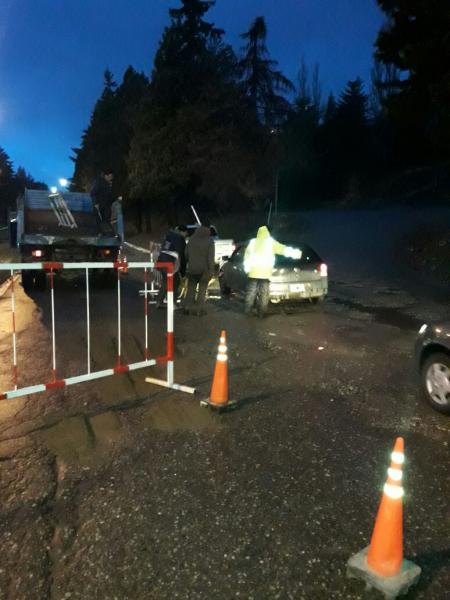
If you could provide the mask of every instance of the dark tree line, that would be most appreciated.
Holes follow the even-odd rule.
[[[14,208],[17,196],[26,188],[33,189],[47,189],[46,184],[34,180],[32,176],[22,167],[18,167],[15,172],[12,163],[12,162],[4,149],[0,147],[0,218],[1,222],[5,222],[8,210]]]
[[[267,31],[264,17],[258,17],[242,35],[243,47],[236,50],[224,41],[224,31],[207,19],[213,0],[180,0],[181,7],[169,9],[170,23],[164,30],[149,79],[129,66],[119,86],[106,70],[103,93],[96,104],[79,148],[74,149],[75,170],[72,184],[74,189],[88,189],[95,175],[103,169],[114,169],[117,191],[125,196],[125,207],[148,220],[152,212],[165,213],[171,221],[176,221],[180,211],[193,202],[202,209],[219,213],[249,210],[267,205],[277,192],[282,205],[293,208],[328,203],[356,204],[371,201],[399,200],[432,193],[434,200],[448,191],[448,164],[450,149],[450,10],[447,0],[425,3],[420,0],[377,0],[386,15],[386,24],[378,35],[371,84],[367,91],[359,77],[349,82],[337,97],[332,94],[323,102],[317,65],[310,69],[302,62],[295,86],[278,68],[266,45]]]

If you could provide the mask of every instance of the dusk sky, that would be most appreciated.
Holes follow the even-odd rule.
[[[119,82],[128,64],[150,75],[154,56],[164,27],[169,22],[168,9],[179,5],[179,0],[0,0],[0,144],[10,156],[16,168],[22,165],[37,179],[54,186],[59,177],[71,177],[74,165],[70,160],[71,148],[79,144],[82,131],[87,125],[95,102],[102,90],[103,71],[108,67]],[[226,39],[236,50],[243,44],[238,35],[248,29],[253,19],[261,15],[266,18],[268,29],[268,45],[272,58],[276,59],[284,73],[294,81],[303,56],[308,65],[318,62],[325,96],[332,89],[338,96],[347,80],[360,76],[368,83],[372,61],[373,45],[383,17],[374,0],[217,0],[216,6],[209,12],[208,19],[226,31]]]

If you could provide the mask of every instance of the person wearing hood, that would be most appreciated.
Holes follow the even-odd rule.
[[[292,248],[284,245],[280,243],[271,237],[269,230],[266,226],[261,226],[257,232],[257,236],[250,241],[246,249],[244,257],[244,269],[248,276],[249,280],[246,293],[245,302],[245,313],[251,316],[257,294],[259,295],[258,314],[261,318],[266,312],[270,297],[270,278],[272,274],[275,263],[275,255],[282,255],[296,259],[300,259],[302,254],[301,250]]]
[[[163,263],[171,262],[174,266],[173,285],[174,295],[175,301],[178,297],[178,295],[181,278],[185,276],[186,266],[185,250],[186,248],[186,238],[188,234],[188,229],[186,225],[179,225],[177,228],[168,232],[162,245],[157,261]],[[167,293],[167,274],[165,269],[161,269],[162,276],[161,285],[157,299],[157,308],[164,308],[164,303]]]
[[[204,309],[207,289],[209,282],[214,273],[215,265],[215,251],[214,242],[210,234],[210,229],[205,226],[199,226],[190,239],[186,249],[187,275],[188,283],[185,306],[184,310],[186,314],[197,314],[199,317],[207,313]],[[198,291],[196,296],[197,286]]]

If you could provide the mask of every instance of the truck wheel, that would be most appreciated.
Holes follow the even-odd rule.
[[[32,271],[27,270],[23,270],[21,274],[22,276],[22,285],[25,292],[28,293],[32,292],[34,288],[34,272]]]
[[[321,305],[324,301],[325,300],[325,296],[318,296],[320,297],[315,297],[310,299],[312,304],[316,306],[317,306]]]
[[[45,271],[35,271],[23,270],[22,273],[22,284],[23,288],[26,293],[30,293],[34,291],[45,291],[47,282],[46,277]]]
[[[35,281],[34,285],[36,290],[43,292],[46,290],[47,281],[46,272],[44,271],[38,271],[35,277]]]

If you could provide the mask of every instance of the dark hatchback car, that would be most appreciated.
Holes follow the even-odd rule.
[[[306,245],[293,243],[289,245],[302,250],[302,259],[294,259],[282,256],[276,256],[275,264],[270,281],[270,301],[273,305],[284,301],[296,301],[307,300],[313,303],[318,303],[325,298],[328,292],[328,279],[327,266],[313,249]],[[244,270],[244,256],[247,243],[238,245],[231,257],[223,264],[219,273],[219,281],[222,294],[227,295],[233,292],[244,292],[247,286],[248,278]]]
[[[421,392],[425,398],[435,410],[445,414],[450,414],[450,321],[429,325],[425,324],[420,328],[415,346],[415,354],[420,377]]]

